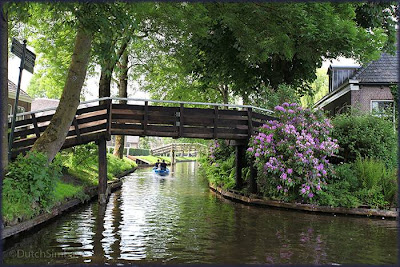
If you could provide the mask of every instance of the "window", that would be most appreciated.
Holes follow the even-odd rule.
[[[20,106],[18,106],[17,109],[17,114],[20,113],[21,113],[25,112],[25,108]],[[16,120],[19,121],[19,120],[23,120],[24,118],[24,116],[17,116]]]
[[[394,114],[394,104],[393,100],[372,100],[371,103],[371,112],[373,115],[380,116],[393,116]]]
[[[8,104],[8,114],[9,116],[12,115],[13,110],[12,109],[12,105],[10,104]],[[11,122],[12,118],[8,118],[8,122]]]

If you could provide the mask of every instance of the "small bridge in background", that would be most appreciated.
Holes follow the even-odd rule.
[[[244,148],[250,138],[265,121],[275,119],[271,116],[272,111],[265,109],[251,106],[193,102],[184,102],[107,97],[90,101],[82,102],[76,113],[62,148],[63,149],[91,142],[96,141],[99,147],[99,201],[103,203],[107,195],[106,156],[106,140],[110,140],[111,135],[153,136],[179,138],[222,139],[233,140],[233,144],[237,146],[236,153],[237,182],[241,180],[241,170],[242,166],[239,159],[244,156]],[[56,108],[21,113],[17,116],[24,116],[23,120],[17,120],[12,147],[12,159],[21,153],[25,153],[31,149],[34,143],[46,129],[51,120]],[[128,101],[129,104],[123,104],[113,103],[113,101]]]
[[[175,157],[179,155],[179,156],[184,157],[186,152],[186,156],[197,156],[199,152],[206,152],[207,150],[207,146],[197,143],[172,143],[153,149],[151,149],[151,155],[160,156],[164,155],[165,156],[170,156],[171,158],[171,164],[176,164]]]

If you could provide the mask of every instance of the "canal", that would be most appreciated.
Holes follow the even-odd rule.
[[[224,264],[242,264],[246,263],[261,264],[393,264],[397,263],[397,221],[340,216],[311,214],[292,211],[253,207],[225,200],[208,189],[206,180],[198,175],[196,163],[178,163],[175,172],[164,178],[153,175],[150,169],[140,169],[125,178],[121,190],[112,193],[106,207],[102,210],[95,201],[80,207],[35,231],[7,241],[4,245],[4,263],[9,264],[58,264],[62,263],[123,264],[131,263],[176,264],[186,263],[193,264],[209,263]]]

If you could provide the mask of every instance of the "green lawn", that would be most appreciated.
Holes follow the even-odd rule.
[[[145,160],[150,162],[150,165],[154,165],[157,161],[159,159],[160,161],[165,160],[166,163],[169,164],[171,163],[171,158],[168,156],[134,156],[138,159]],[[196,160],[196,157],[175,157],[176,161]]]

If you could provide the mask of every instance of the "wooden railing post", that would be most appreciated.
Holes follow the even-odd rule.
[[[77,138],[78,143],[81,144],[82,142],[79,130],[79,126],[76,118],[76,115],[73,120],[73,124],[75,129],[75,131]]]
[[[40,131],[38,127],[37,119],[36,118],[35,113],[32,113],[31,116],[34,128],[35,133],[37,138],[41,137],[40,136]]]
[[[248,134],[249,140],[252,135],[253,133],[252,113],[252,108],[247,108],[248,124]]]
[[[149,114],[148,107],[148,101],[145,101],[144,112],[143,130],[143,134],[145,137],[147,133],[148,119],[148,112]]]
[[[109,99],[106,101],[107,105],[107,122],[106,127],[107,125],[106,134],[106,140],[110,141],[111,139],[111,135],[112,117],[112,101],[113,100]]]
[[[183,124],[184,108],[184,104],[181,103],[180,105],[179,118],[179,122],[178,137],[182,137],[183,135]]]
[[[213,131],[213,138],[216,139],[217,139],[217,135],[218,135],[217,131],[218,125],[217,127],[218,119],[218,106],[215,106],[214,111],[213,128],[214,126]]]

